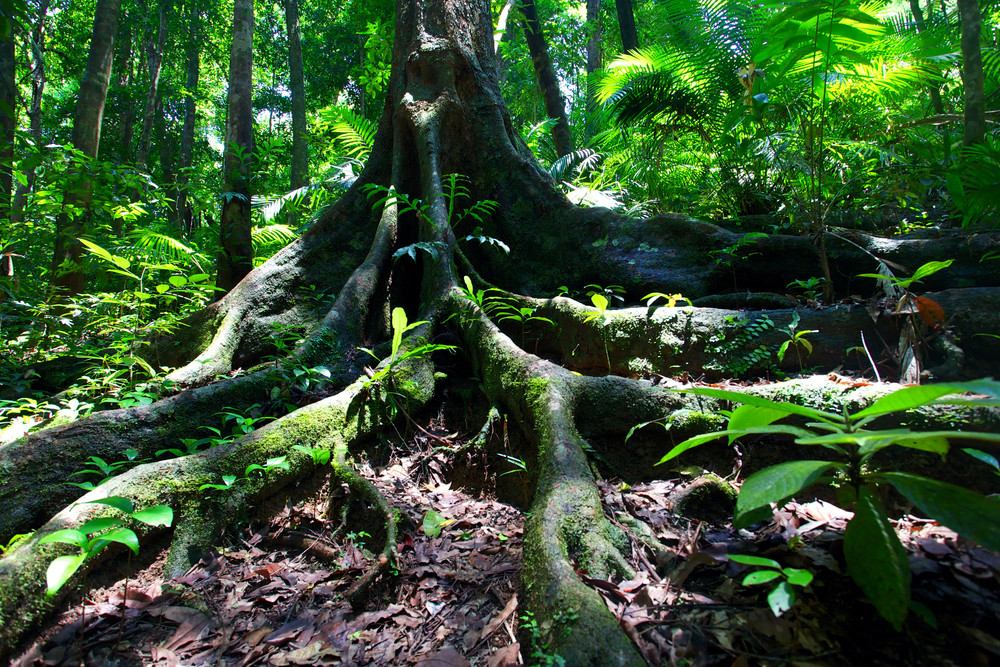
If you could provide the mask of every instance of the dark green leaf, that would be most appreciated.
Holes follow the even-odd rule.
[[[988,498],[962,487],[909,473],[895,472],[884,472],[877,475],[889,482],[903,495],[932,518],[990,550],[1000,551],[1000,500]]]
[[[831,468],[843,466],[829,461],[804,461],[792,461],[770,467],[760,471],[751,476],[743,483],[737,500],[734,524],[738,529],[746,526],[741,519],[749,512],[763,506],[788,498],[813,483]]]
[[[861,489],[854,517],[846,526],[844,538],[844,551],[849,573],[884,618],[899,631],[906,616],[910,599],[910,571],[906,553],[886,515],[872,494],[871,489],[866,486]]]

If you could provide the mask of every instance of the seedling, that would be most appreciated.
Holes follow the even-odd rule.
[[[744,586],[758,585],[779,580],[777,584],[768,594],[767,599],[772,612],[779,617],[794,606],[795,594],[793,586],[804,587],[808,586],[813,580],[813,574],[807,570],[795,568],[784,568],[775,560],[762,557],[732,554],[728,556],[730,560],[744,565],[768,568],[746,574],[742,582]]]
[[[874,469],[872,455],[893,445],[940,455],[943,460],[949,449],[949,437],[1000,444],[1000,434],[971,431],[914,431],[906,428],[875,430],[866,428],[875,418],[924,406],[942,404],[1000,407],[1000,382],[982,380],[970,382],[904,387],[875,401],[872,405],[854,413],[831,413],[799,405],[704,386],[682,391],[741,403],[732,413],[725,431],[696,436],[679,444],[660,460],[660,465],[695,447],[720,437],[727,437],[730,443],[745,435],[790,435],[798,445],[817,445],[830,451],[833,460],[794,460],[769,467],[748,477],[739,491],[733,525],[739,529],[771,516],[771,503],[782,504],[816,482],[837,486],[840,504],[854,506],[854,515],[844,531],[844,553],[850,574],[884,618],[899,630],[910,607],[910,572],[908,558],[879,499],[878,486],[891,485],[922,512],[989,550],[1000,550],[1000,502],[956,485],[909,473]],[[804,427],[774,423],[792,415],[807,419]],[[960,395],[965,391],[984,396],[972,398]]]
[[[77,529],[65,529],[56,531],[40,539],[38,544],[63,543],[77,546],[81,553],[57,557],[51,562],[46,573],[46,596],[51,597],[62,587],[87,559],[98,554],[110,544],[115,542],[123,544],[137,554],[139,549],[138,537],[134,531],[125,527],[126,521],[118,518],[104,517],[86,522]],[[154,527],[158,526],[169,527],[173,520],[173,511],[169,506],[159,505],[136,511],[131,501],[122,497],[110,497],[89,502],[84,504],[103,504],[119,510],[129,518]]]

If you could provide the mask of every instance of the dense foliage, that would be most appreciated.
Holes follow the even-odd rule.
[[[546,0],[538,5],[550,54],[567,106],[577,150],[557,160],[517,6],[495,37],[504,93],[521,136],[574,201],[648,213],[674,211],[724,222],[744,231],[815,234],[833,225],[893,235],[924,227],[995,228],[999,209],[1000,135],[990,130],[982,143],[962,147],[963,98],[959,11],[952,2],[927,5],[839,0],[749,3],[738,0],[635,3],[640,48],[623,54],[614,8],[606,1],[590,23],[584,5]],[[232,2],[126,0],[122,5],[98,156],[88,157],[72,146],[74,108],[88,52],[96,1],[14,0],[4,3],[5,39],[13,43],[15,84],[11,201],[0,227],[4,383],[14,392],[28,387],[24,364],[70,354],[87,367],[76,389],[85,406],[99,393],[107,404],[129,405],[162,370],[147,362],[138,349],[151,330],[171,330],[181,318],[212,300],[220,200],[227,198],[222,170]],[[309,135],[309,185],[291,189],[292,112],[285,3],[256,2],[253,76],[254,144],[246,158],[252,166],[254,263],[260,263],[309,225],[309,214],[331,203],[357,175],[367,156],[386,94],[393,27],[392,3],[303,1],[299,2]],[[51,254],[59,215],[83,219],[87,292],[53,298]],[[981,47],[988,110],[1000,91],[999,7],[983,5]],[[73,207],[66,196],[81,172],[89,175],[94,194],[87,211]],[[188,158],[179,142],[189,108],[194,110],[194,141]],[[823,276],[801,276],[815,296],[824,291]],[[604,67],[587,72],[589,38]],[[22,414],[23,399],[6,405],[7,418]],[[494,2],[495,19],[506,8]]]

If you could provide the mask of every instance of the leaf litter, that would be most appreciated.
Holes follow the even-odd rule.
[[[341,532],[337,541],[327,539],[334,523],[322,515],[329,488],[308,501],[284,508],[270,521],[228,541],[227,547],[209,552],[181,578],[163,579],[162,559],[132,577],[92,590],[84,603],[68,609],[15,664],[22,665],[157,665],[167,667],[198,665],[363,665],[412,664],[433,667],[521,664],[517,632],[523,512],[487,496],[477,497],[444,481],[448,454],[429,449],[399,457],[379,471],[365,465],[359,471],[371,480],[411,526],[399,540],[395,575],[375,583],[362,610],[353,610],[342,596],[377,556],[367,546],[368,531]]]
[[[696,522],[676,515],[671,500],[685,481],[656,481],[643,484],[600,483],[607,518],[627,531],[630,543],[626,554],[636,573],[629,581],[590,581],[650,665],[956,665],[1000,665],[1000,556],[966,541],[945,526],[898,511],[894,525],[907,551],[913,574],[913,607],[902,632],[897,633],[861,595],[843,567],[843,529],[853,514],[822,500],[792,502],[774,510],[772,519],[753,526],[754,530],[734,531],[731,522]],[[782,567],[807,569],[816,577],[808,587],[797,590],[794,606],[779,617],[773,613],[766,598],[773,585],[743,586],[740,582],[752,570],[729,559],[729,553],[760,556],[778,561]],[[649,532],[634,530],[639,521]]]
[[[521,665],[527,653],[517,641],[523,512],[486,495],[479,497],[446,481],[452,453],[431,447],[431,439],[417,434],[417,446],[376,469],[364,464],[359,471],[374,483],[410,526],[399,539],[396,574],[377,583],[362,609],[352,609],[342,596],[375,559],[366,531],[344,532],[323,514],[333,490],[326,486],[314,498],[287,506],[265,525],[255,525],[206,556],[181,578],[164,580],[161,559],[129,579],[93,589],[85,603],[65,611],[15,665],[373,665],[406,664],[441,667]],[[696,521],[678,516],[673,504],[689,481],[659,480],[630,486],[619,482],[599,481],[607,518],[629,536],[625,554],[636,574],[626,581],[609,581],[579,574],[603,599],[649,665],[1000,665],[1000,556],[964,541],[945,526],[898,511],[894,526],[910,556],[915,606],[902,633],[896,633],[859,594],[843,567],[842,534],[852,514],[822,500],[790,502],[752,530],[735,531],[726,520]],[[759,556],[814,573],[812,584],[797,591],[794,606],[778,617],[766,600],[770,586],[742,586],[748,568],[729,559],[729,553]]]

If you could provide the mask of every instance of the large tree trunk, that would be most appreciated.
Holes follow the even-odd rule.
[[[547,116],[557,121],[551,132],[556,152],[559,158],[573,151],[572,135],[566,114],[565,103],[554,68],[552,64],[544,34],[534,0],[521,0],[521,9],[524,19],[525,35],[536,76],[542,94]]]
[[[965,109],[965,125],[962,143],[967,146],[983,142],[985,135],[985,97],[983,64],[980,44],[982,24],[979,0],[958,0],[958,7],[961,17],[962,78],[964,87]]]
[[[305,88],[301,44],[301,30],[299,20],[298,0],[285,0],[285,16],[289,43],[288,54],[292,108],[292,138],[291,189],[298,189],[308,184],[308,138],[306,120],[306,111]]]
[[[193,217],[189,199],[189,190],[190,172],[193,162],[194,135],[197,113],[196,99],[200,70],[200,18],[201,10],[198,0],[190,0],[188,28],[186,94],[184,99],[185,113],[181,136],[176,196],[176,208],[182,233],[189,234],[192,230]]]
[[[63,481],[90,455],[120,462],[133,447],[143,459],[190,436],[224,409],[239,411],[288,390],[286,376],[303,366],[325,365],[337,392],[229,444],[187,456],[135,466],[81,499],[111,495],[131,497],[138,507],[168,503],[178,515],[164,568],[170,574],[182,572],[240,516],[204,494],[199,485],[276,456],[288,456],[289,467],[235,490],[226,507],[253,510],[315,470],[310,457],[294,453],[293,445],[330,450],[337,479],[375,506],[386,527],[380,558],[359,579],[351,597],[391,568],[397,553],[394,513],[351,463],[365,458],[365,444],[390,423],[383,400],[391,392],[397,416],[418,415],[441,387],[434,357],[416,352],[442,335],[459,343],[485,400],[507,416],[510,437],[522,445],[534,485],[524,536],[524,604],[536,617],[540,643],[572,665],[645,665],[620,624],[585,578],[621,581],[634,575],[620,551],[624,539],[605,514],[587,453],[598,438],[609,443],[609,456],[635,457],[623,442],[635,423],[663,418],[684,423],[666,437],[682,438],[716,428],[714,420],[690,418],[721,409],[721,404],[671,392],[643,378],[676,373],[705,374],[712,347],[741,330],[741,323],[766,313],[777,337],[800,313],[821,364],[844,364],[844,348],[864,332],[869,342],[891,337],[900,314],[891,307],[842,306],[806,309],[777,294],[756,297],[774,304],[756,313],[745,311],[747,286],[783,288],[790,279],[815,274],[812,239],[776,236],[750,244],[744,237],[679,215],[638,222],[605,210],[573,207],[534,160],[513,126],[499,90],[489,0],[401,0],[397,4],[392,74],[371,157],[357,182],[301,236],[168,338],[154,341],[153,362],[177,368],[169,377],[183,391],[148,405],[104,412],[35,433],[0,448],[0,541],[36,531],[0,561],[0,659],[4,659],[56,601],[44,599],[43,572],[55,551],[39,548],[39,541],[57,529],[78,526],[94,513]],[[952,278],[996,286],[1000,278],[978,261],[985,251],[998,247],[997,234],[928,241],[874,239],[842,232],[831,236],[846,294],[875,288],[850,277],[875,270],[880,259],[916,268],[928,258],[954,258]],[[953,319],[954,339],[965,344],[965,373],[985,373],[1000,357],[1000,341],[972,334],[995,329],[1000,290],[983,287],[931,295]],[[636,298],[648,291],[681,291],[692,298],[730,290],[730,307],[621,308],[596,319],[589,304],[545,296],[561,284],[578,286],[619,281]],[[512,308],[533,308],[557,329],[537,328],[537,346],[517,345],[524,333],[502,321],[503,330],[462,286],[466,275],[477,291],[493,285]],[[462,209],[484,199],[498,203],[492,217],[482,219],[483,232],[510,245],[510,256],[459,241],[468,232],[456,218]],[[309,335],[289,359],[255,368],[275,348],[268,341],[275,325],[304,325]],[[866,403],[885,393],[884,385],[850,394],[821,376],[822,401]],[[389,351],[391,309],[397,307],[419,323]],[[389,190],[429,203],[419,214],[393,198],[375,206],[368,189],[384,194]],[[448,197],[449,173],[468,178],[469,199]],[[393,261],[394,253],[418,241],[438,252]],[[386,351],[374,372],[359,346]],[[301,296],[311,290],[337,292],[333,303]],[[782,370],[793,372],[795,361],[788,356]]]
[[[103,116],[113,61],[113,44],[120,13],[120,0],[98,0],[96,8],[89,55],[79,94],[73,128],[73,146],[88,158],[97,159]],[[68,186],[64,196],[63,209],[56,222],[56,237],[52,267],[52,284],[72,295],[83,292],[85,277],[81,264],[82,246],[77,239],[87,230],[94,185],[85,168],[81,168]]]
[[[220,220],[220,252],[217,264],[217,287],[227,291],[239,283],[252,269],[253,251],[251,237],[251,195],[250,182],[252,171],[253,137],[252,72],[253,0],[236,0],[234,7],[233,31],[230,66],[224,166],[225,189]]]

